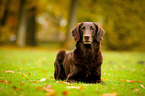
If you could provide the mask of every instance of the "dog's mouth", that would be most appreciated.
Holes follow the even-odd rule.
[[[83,41],[84,44],[92,44],[92,42],[90,41]]]

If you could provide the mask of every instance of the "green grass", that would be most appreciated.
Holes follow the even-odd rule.
[[[145,53],[143,52],[113,52],[103,51],[104,61],[103,60],[102,71],[102,78],[106,84],[91,84],[79,83],[75,83],[72,85],[65,84],[61,83],[57,83],[57,81],[53,78],[54,70],[54,62],[56,55],[57,51],[55,50],[52,51],[50,50],[31,49],[18,49],[16,48],[8,49],[1,48],[0,51],[0,96],[43,96],[53,94],[51,95],[61,96],[65,95],[72,96],[102,96],[100,95],[106,96],[110,95],[119,96],[136,96],[141,95],[143,96],[145,94],[145,90],[143,86],[145,87]],[[46,85],[50,85],[52,88],[53,92],[46,91],[43,89]],[[70,89],[66,88],[69,86],[73,86],[77,87],[79,86],[80,89],[74,88]],[[5,71],[10,70],[16,72],[14,73],[8,73]],[[45,78],[47,79],[41,82],[40,83],[41,78]],[[141,62],[141,64],[139,63],[137,62]],[[54,92],[55,94],[52,93]]]

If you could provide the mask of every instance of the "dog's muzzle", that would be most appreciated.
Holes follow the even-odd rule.
[[[86,44],[91,44],[92,42],[92,37],[89,35],[87,34],[83,36],[83,43]]]

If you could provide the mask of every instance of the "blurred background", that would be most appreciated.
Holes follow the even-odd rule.
[[[0,46],[6,45],[10,45],[22,47],[29,46],[36,46],[52,48],[74,48],[75,43],[71,34],[71,29],[76,26],[80,22],[94,22],[98,23],[102,26],[105,31],[104,39],[102,42],[102,49],[109,50],[121,50],[119,51],[126,50],[145,51],[145,8],[144,3],[145,5],[145,0],[0,0]]]

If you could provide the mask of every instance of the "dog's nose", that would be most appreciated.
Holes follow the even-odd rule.
[[[84,36],[87,41],[89,38],[89,36]]]

